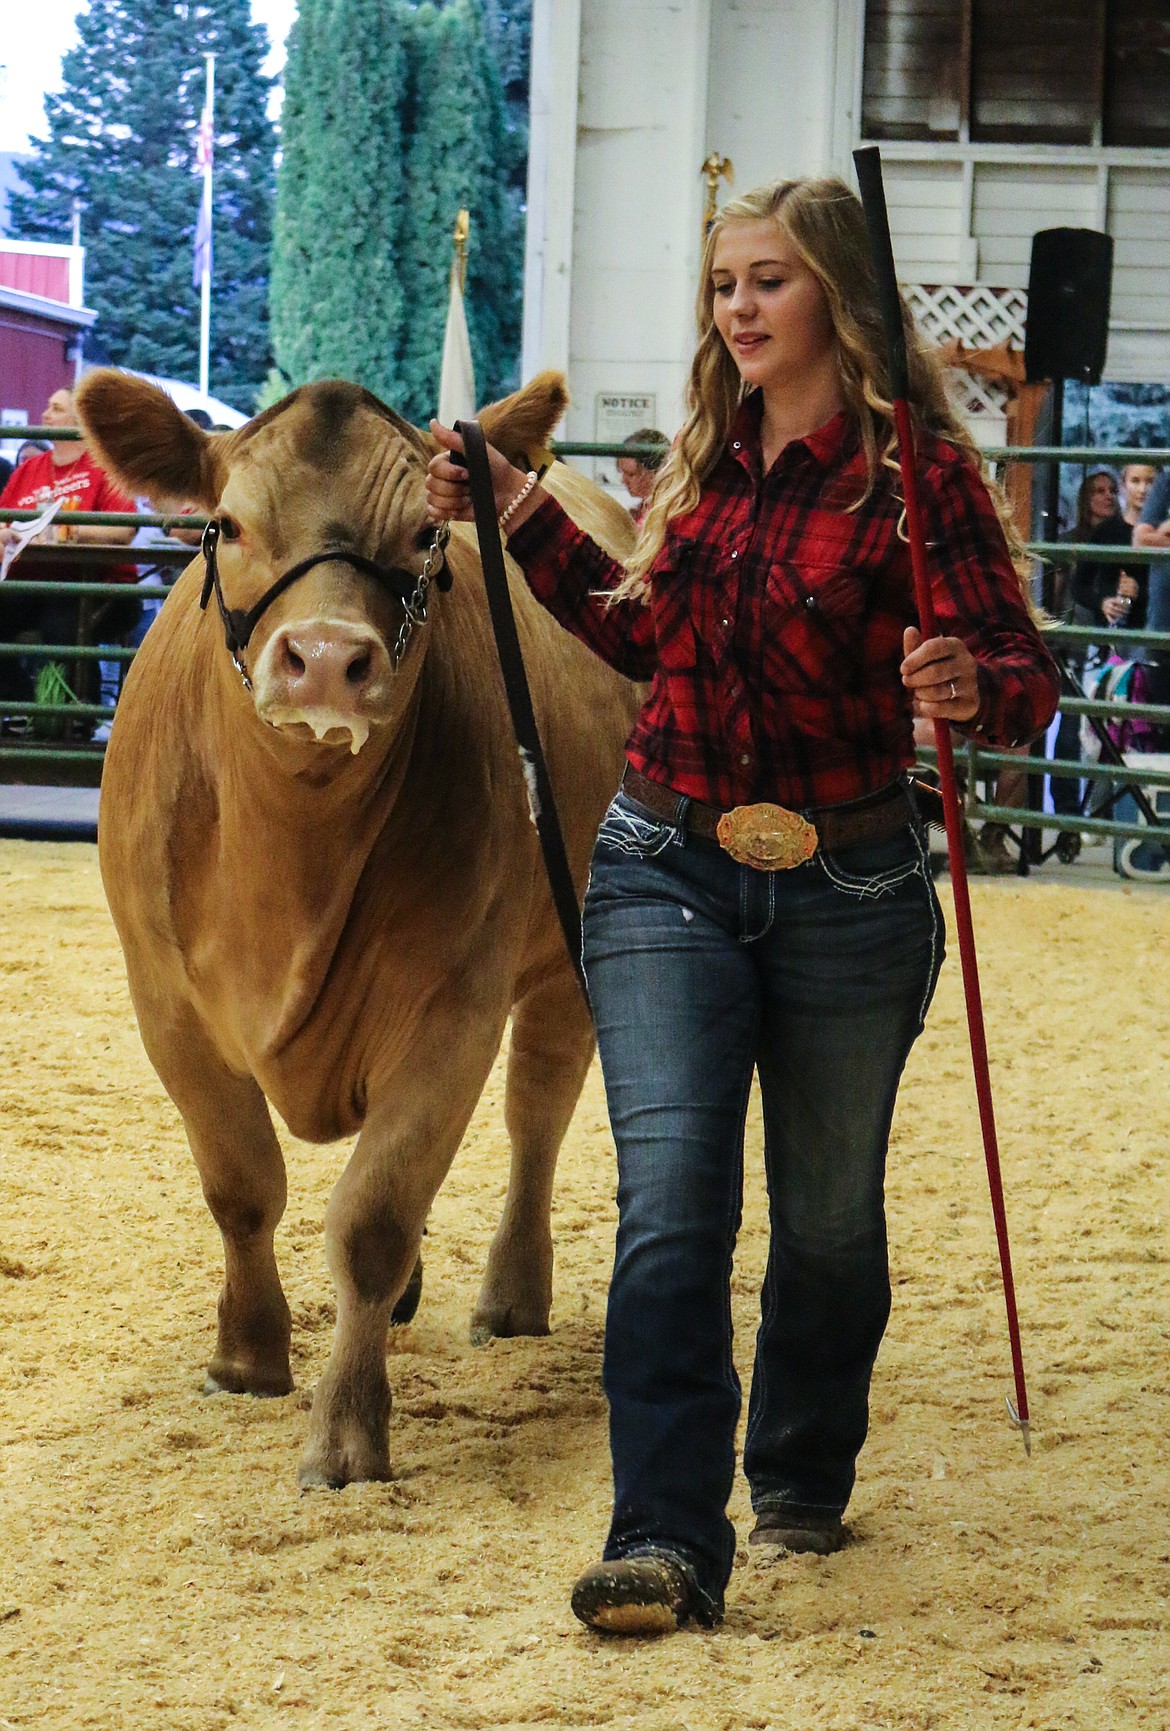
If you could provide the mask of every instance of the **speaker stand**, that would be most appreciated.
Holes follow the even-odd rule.
[[[1045,500],[1042,517],[1042,540],[1055,543],[1060,537],[1060,519],[1059,515],[1061,462],[1057,459],[1047,465]],[[1062,377],[1051,380],[1048,444],[1060,447],[1063,443],[1063,413],[1064,381]],[[1042,601],[1047,610],[1055,615],[1060,613],[1060,597],[1056,591],[1063,586],[1059,569],[1049,564],[1045,570],[1042,582]]]

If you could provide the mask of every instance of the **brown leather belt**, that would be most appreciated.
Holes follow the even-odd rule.
[[[860,800],[845,805],[805,808],[803,814],[815,827],[820,849],[829,854],[890,838],[913,821],[914,809],[910,794],[904,785],[897,781]],[[627,764],[621,783],[623,792],[659,817],[676,822],[681,797],[664,784],[651,780]],[[684,826],[692,834],[718,841],[717,829],[726,809],[689,798],[685,807]]]

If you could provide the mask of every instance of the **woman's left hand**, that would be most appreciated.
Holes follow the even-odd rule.
[[[903,641],[904,657],[900,670],[903,683],[910,695],[912,712],[915,717],[960,723],[972,720],[978,712],[980,702],[975,659],[962,641],[954,637],[936,637],[925,641],[917,627],[907,627]]]

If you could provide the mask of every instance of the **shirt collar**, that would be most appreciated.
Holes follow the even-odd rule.
[[[808,434],[791,442],[787,449],[801,445],[816,463],[827,466],[853,453],[859,442],[855,425],[848,410],[842,410]],[[729,434],[728,449],[732,457],[754,477],[759,474],[762,463],[760,431],[763,405],[762,394],[754,389],[743,401],[736,412]]]

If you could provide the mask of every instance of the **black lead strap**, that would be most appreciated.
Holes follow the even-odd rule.
[[[549,885],[571,963],[588,1002],[587,990],[581,958],[581,916],[532,704],[509,591],[484,435],[477,420],[454,423],[463,440],[469,485],[493,631],[508,704],[527,787],[530,811],[538,834]]]

